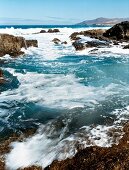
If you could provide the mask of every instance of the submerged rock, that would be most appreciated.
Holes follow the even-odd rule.
[[[19,37],[7,34],[0,34],[0,57],[5,56],[3,55],[9,54],[11,56],[16,57],[20,55],[22,55],[25,53],[21,51],[21,48],[25,48],[26,49],[31,46],[37,47],[38,45],[38,44],[37,40],[25,40],[25,38],[21,37]]]

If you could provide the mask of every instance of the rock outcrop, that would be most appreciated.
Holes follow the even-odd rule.
[[[60,42],[62,41],[57,38],[55,38],[51,41],[55,43],[53,44],[59,45],[57,44],[62,44],[66,45],[68,43],[66,41],[62,42]]]
[[[60,32],[59,29],[50,29],[49,28],[48,33],[56,33]]]
[[[72,45],[76,48],[75,49],[78,51],[83,50],[87,48],[91,48],[96,47],[100,48],[101,47],[109,46],[109,43],[108,42],[96,41],[91,41],[83,42],[75,41],[75,43],[74,41]]]
[[[46,33],[46,30],[41,30],[40,33]]]
[[[54,42],[55,44],[59,44],[61,41],[57,38],[55,38],[51,41]]]
[[[80,43],[82,42],[74,41],[76,42],[72,42],[74,43],[72,44],[76,50],[76,51],[80,51],[85,49],[86,47],[85,43]]]
[[[31,46],[38,47],[38,43],[37,40],[25,40],[25,38],[21,37],[19,37],[7,34],[0,34],[0,57],[5,56],[3,55],[10,54],[8,55],[15,57],[23,54],[25,53],[21,51],[21,48],[25,48],[26,49]]]
[[[0,68],[0,84],[3,84],[5,81],[3,72]]]
[[[128,170],[129,168],[129,128],[129,124],[128,124],[124,127],[124,131],[125,133],[123,137],[120,141],[118,145],[114,145],[111,147],[107,148],[95,146],[86,148],[86,149],[78,151],[78,152],[72,159],[68,159],[61,161],[54,161],[51,165],[44,169],[47,170]]]
[[[124,47],[123,49],[129,49],[129,44],[125,46]]]
[[[30,47],[38,47],[38,41],[36,40],[25,40],[26,42],[27,48]]]
[[[108,39],[107,38],[103,36],[103,33],[106,31],[103,29],[95,29],[91,30],[84,31],[78,32],[74,32],[73,35],[72,33],[70,37],[72,41],[73,40],[77,40],[82,39],[78,36],[81,35],[86,36],[97,39],[102,40],[103,40],[107,41]]]
[[[103,36],[108,37],[110,39],[114,39],[119,41],[120,40],[129,40],[129,21],[124,21],[126,22],[122,22],[120,23],[115,25],[104,33]]]

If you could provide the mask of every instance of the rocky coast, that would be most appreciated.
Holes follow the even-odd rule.
[[[91,146],[81,150],[81,146],[78,145],[78,151],[72,158],[68,158],[60,161],[56,160],[50,165],[43,170],[128,170],[129,168],[129,124],[127,120],[126,123],[124,121],[122,131],[123,135],[120,140],[118,144],[115,143],[110,147]],[[84,51],[82,50],[93,48],[90,52],[93,53],[100,48],[110,48],[113,46],[120,46],[124,50],[129,49],[129,22],[123,22],[113,26],[113,27],[107,30],[105,29],[95,29],[77,32],[72,33],[69,38],[70,41],[75,51]],[[27,49],[30,47],[38,47],[38,40],[28,40],[23,37],[16,36],[7,34],[0,34],[0,58],[7,54],[13,58],[26,54],[23,49]],[[12,149],[10,144],[16,141],[23,142],[25,139],[34,135],[37,129],[31,129],[19,134],[14,134],[10,136],[11,137],[0,142],[0,170],[6,170],[5,161],[6,154],[8,154]],[[64,48],[68,43],[66,39],[61,40],[58,38],[56,38],[56,33],[60,33],[60,30],[56,29],[50,29],[47,31],[42,29],[38,34],[44,34],[49,33],[54,34],[55,38],[51,39],[51,43],[55,45],[58,48]],[[32,165],[33,166],[23,168],[17,170],[40,170],[44,168],[36,165]],[[4,75],[4,71],[0,70],[0,85],[6,83],[6,78]],[[92,38],[92,41],[85,41],[83,38],[86,37]],[[39,86],[37,84],[36,88]],[[113,137],[113,132],[111,134]]]

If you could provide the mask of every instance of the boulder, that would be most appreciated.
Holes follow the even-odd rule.
[[[129,40],[129,21],[125,21],[123,22],[122,22],[118,24],[115,25],[104,33],[103,36],[107,37],[111,39],[120,40]]]
[[[123,49],[129,49],[129,44],[125,46],[124,47]]]
[[[29,47],[38,47],[38,41],[36,40],[26,40],[27,49]]]
[[[66,46],[67,42],[68,41],[65,41],[60,44],[65,44]]]
[[[38,44],[37,40],[25,40],[25,38],[21,37],[19,37],[7,34],[0,34],[0,57],[5,56],[3,55],[9,54],[11,56],[15,57],[21,55],[22,55],[25,53],[21,51],[21,48],[25,48],[26,49],[31,46],[33,46],[37,47],[38,45]]]
[[[5,56],[3,55],[8,54],[12,56],[16,56],[21,54],[21,48],[24,47],[26,48],[25,43],[25,39],[22,37],[16,37],[12,35],[4,34],[0,34],[0,56]]]
[[[41,30],[40,33],[46,33],[46,31],[45,30]]]
[[[54,42],[55,44],[59,44],[61,41],[57,38],[55,38],[51,41]]]
[[[50,29],[49,28],[48,33],[56,33],[60,32],[59,29]]]
[[[72,43],[72,44],[77,51],[84,50],[86,47],[85,43],[81,43],[81,42],[76,41]]]

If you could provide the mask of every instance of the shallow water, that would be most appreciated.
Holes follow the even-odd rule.
[[[10,33],[17,35],[23,35],[27,38],[37,38],[39,43],[39,48],[31,48],[26,51],[26,56],[15,59],[15,60],[8,58],[5,62],[0,64],[0,66],[3,70],[8,81],[5,85],[0,85],[0,137],[7,136],[12,132],[20,132],[28,128],[36,127],[39,131],[33,137],[21,143],[14,143],[12,152],[7,157],[7,166],[11,169],[16,169],[20,167],[35,164],[41,165],[44,167],[51,163],[55,159],[63,159],[72,156],[76,153],[76,149],[80,144],[82,148],[90,145],[109,146],[114,142],[118,142],[118,140],[122,134],[120,130],[123,121],[128,120],[129,104],[129,54],[118,53],[114,54],[112,51],[105,54],[96,55],[77,53],[76,54],[69,41],[67,46],[55,45],[50,41],[54,37],[58,37],[70,41],[68,37],[72,33],[72,28],[61,28],[62,33],[51,35],[31,35],[35,30],[28,30],[16,29],[10,28]],[[116,129],[116,133],[120,132],[117,139],[112,136],[108,136],[107,132],[113,128]],[[22,156],[12,166],[11,163],[18,155],[19,154]],[[1,29],[1,33],[6,30]],[[35,155],[32,159],[31,155]]]

